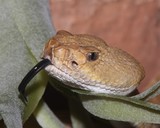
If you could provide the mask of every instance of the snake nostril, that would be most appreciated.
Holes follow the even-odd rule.
[[[71,63],[73,67],[77,67],[78,65],[79,64],[75,61],[72,61]]]

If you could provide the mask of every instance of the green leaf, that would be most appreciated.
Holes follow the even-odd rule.
[[[34,115],[37,120],[39,124],[42,128],[65,128],[65,126],[63,124],[53,113],[44,101],[41,101],[36,109],[34,113]]]
[[[142,101],[131,98],[125,97],[105,96],[81,95],[80,97],[83,103],[83,105],[88,111],[94,115],[104,119],[121,121],[138,122],[156,123],[160,123],[160,107],[157,105],[156,105]]]
[[[42,51],[44,44],[50,37],[54,35],[54,30],[51,21],[48,6],[48,0],[0,0],[0,42],[0,67],[1,65],[0,72],[0,114],[4,120],[4,121],[8,128],[18,128],[22,127],[21,120],[21,116],[24,111],[25,104],[19,98],[18,86],[23,78],[30,69],[38,62],[40,58],[40,54]],[[45,74],[41,72],[36,78],[32,81],[30,89],[28,89],[29,99],[29,103],[25,109],[24,118],[26,120],[34,110],[43,94],[47,80]]]
[[[158,82],[152,86],[147,90],[137,95],[132,97],[133,98],[143,100],[148,101],[153,98],[159,95],[160,95],[160,81]]]
[[[123,96],[112,95],[104,94],[100,94],[88,91],[76,89],[71,88],[72,91],[78,93],[83,105],[86,109],[87,110],[94,115],[104,119],[111,120],[123,121],[136,122],[156,123],[160,124],[160,105],[155,104],[148,102],[148,100],[155,97],[160,94],[160,82],[157,82],[157,83],[147,90],[141,94],[131,97]]]
[[[72,127],[75,128],[93,128],[93,122],[92,122],[88,113],[83,107],[80,101],[76,99],[76,100],[71,99],[73,98],[68,98],[70,111],[71,119],[72,123]]]

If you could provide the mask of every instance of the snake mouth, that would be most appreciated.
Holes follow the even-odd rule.
[[[28,101],[25,93],[25,89],[27,85],[35,75],[47,66],[50,65],[52,65],[51,61],[48,59],[44,59],[42,60],[35,65],[26,75],[23,79],[18,87],[18,89],[23,98],[26,102]]]

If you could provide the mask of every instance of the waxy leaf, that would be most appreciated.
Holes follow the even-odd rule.
[[[152,98],[153,98],[158,95],[159,95],[160,91],[159,85],[160,87],[160,82],[158,82],[150,88],[144,92],[135,96],[131,97],[123,96],[110,95],[102,94],[97,94],[80,90],[73,90],[73,91],[78,93],[81,95],[79,95],[84,107],[91,113],[94,115],[104,119],[111,120],[123,121],[134,122],[140,122],[153,123],[160,124],[160,105],[154,104],[147,101]]]
[[[44,101],[41,101],[36,109],[34,113],[35,118],[36,118],[39,124],[42,128],[65,128],[65,127],[61,122],[53,113]]]
[[[48,0],[0,0],[0,61],[0,67],[1,65],[0,72],[0,114],[4,120],[5,124],[6,124],[7,128],[22,128],[22,118],[27,119],[34,110],[43,94],[47,80],[46,74],[41,72],[31,83],[29,88],[27,92],[29,96],[29,102],[26,108],[25,105],[20,98],[18,90],[18,86],[23,78],[26,74],[40,59],[40,55],[42,51],[44,45],[48,40],[49,38],[53,36],[55,32],[51,23],[48,4]],[[26,109],[24,113],[24,108]]]
[[[82,95],[80,96],[83,103],[83,105],[88,111],[94,115],[104,119],[111,120],[123,121],[134,122],[139,122],[156,123],[160,123],[160,106],[137,100],[130,98],[124,97],[124,98],[101,96],[92,96]]]

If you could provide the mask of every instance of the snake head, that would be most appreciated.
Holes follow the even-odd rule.
[[[46,67],[45,70],[53,77],[61,81],[66,85],[99,93],[104,93],[120,95],[126,95],[133,91],[140,83],[144,76],[144,70],[140,63],[133,57],[124,51],[120,49],[112,47],[108,45],[101,39],[97,37],[91,35],[83,34],[72,34],[66,31],[59,31],[54,37],[47,42],[45,46],[43,51],[42,58],[49,59],[52,64]]]

